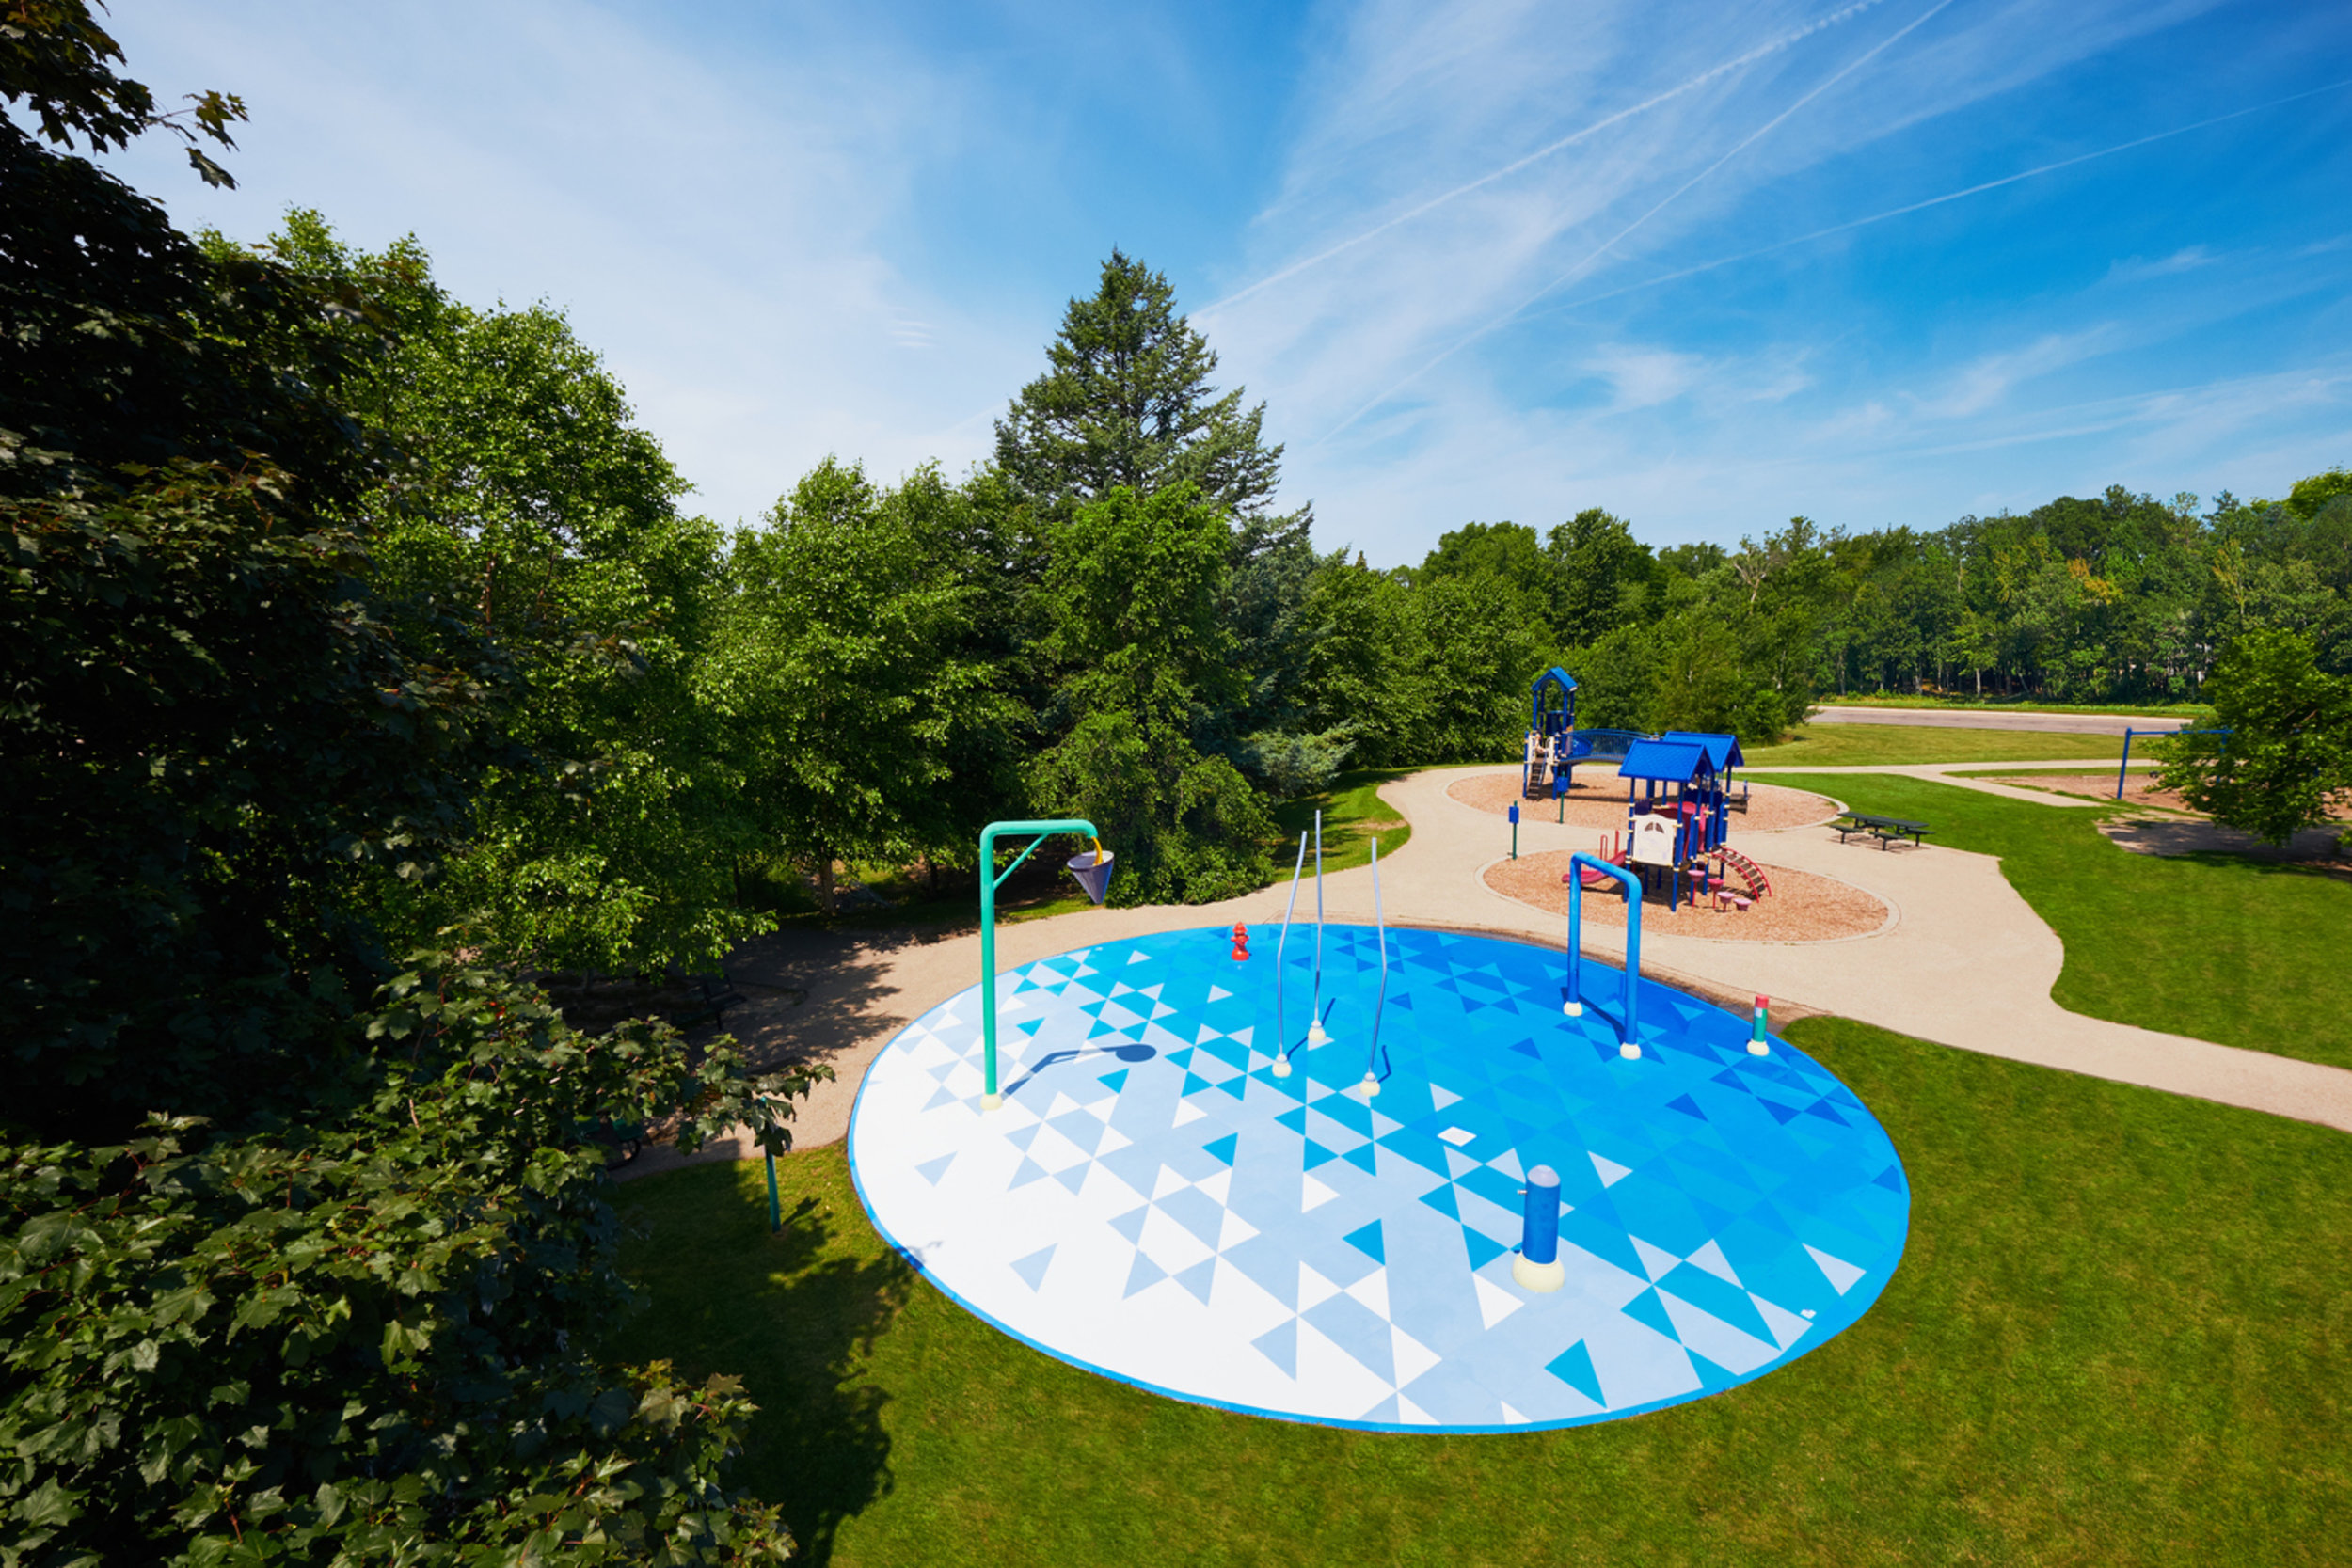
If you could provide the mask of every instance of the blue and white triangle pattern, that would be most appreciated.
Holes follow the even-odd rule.
[[[1599,1011],[1565,1018],[1559,953],[1487,938],[1392,929],[1378,1094],[1364,1094],[1378,954],[1371,928],[1330,926],[1324,934],[1323,993],[1331,1044],[1306,1049],[1312,945],[1293,941],[1280,1030],[1270,956],[1236,963],[1221,928],[1168,933],[1066,953],[997,977],[1003,1105],[984,1113],[977,988],[913,1022],[878,1056],[861,1086],[849,1140],[853,1177],[876,1226],[958,1301],[1009,1333],[1065,1360],[1177,1397],[1283,1418],[1361,1427],[1464,1432],[1581,1424],[1694,1399],[1772,1370],[1857,1322],[1894,1274],[1907,1236],[1910,1190],[1891,1142],[1862,1102],[1829,1072],[1784,1042],[1748,1055],[1746,1022],[1664,985],[1642,983],[1642,1060],[1624,1061]],[[1561,1175],[1563,1291],[1531,1295],[1511,1279],[1527,1170],[1540,1164]],[[1284,1037],[1295,1047],[1290,1077],[1270,1070]]]

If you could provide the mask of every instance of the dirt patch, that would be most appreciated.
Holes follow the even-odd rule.
[[[1731,822],[1734,834],[1807,826],[1830,820],[1837,814],[1834,802],[1821,796],[1787,787],[1757,784],[1751,785],[1750,808],[1744,813],[1733,812]],[[1560,800],[1523,801],[1520,773],[1513,772],[1476,775],[1454,782],[1448,789],[1449,797],[1475,809],[1504,816],[1512,803],[1523,804],[1522,820],[1562,821]],[[1590,784],[1584,779],[1585,766],[1579,765],[1577,786],[1565,801],[1565,821],[1601,832],[1625,828],[1628,803],[1613,768],[1598,769]]]
[[[1772,895],[1755,901],[1748,911],[1714,909],[1711,900],[1683,905],[1671,913],[1645,902],[1645,928],[1714,940],[1793,942],[1827,941],[1867,934],[1883,928],[1891,914],[1887,904],[1869,893],[1832,879],[1776,866],[1767,866]],[[1552,851],[1498,863],[1485,872],[1486,884],[1505,896],[1565,917],[1569,890],[1560,879],[1569,867],[1569,852]],[[1623,926],[1626,905],[1614,893],[1593,889],[1583,898],[1583,918],[1596,924]]]
[[[2113,772],[2078,775],[1999,775],[1971,771],[1965,776],[1988,779],[2011,786],[2106,800],[2116,800],[2116,778]],[[2189,809],[2177,792],[2157,787],[2153,775],[2135,773],[2126,778],[2122,803],[2183,811]]]
[[[2101,822],[2098,830],[2121,847],[2132,852],[2158,856],[2182,856],[2199,853],[2227,853],[2255,860],[2297,865],[2352,879],[2352,862],[2339,851],[2339,829],[2308,829],[2284,846],[2268,845],[2244,832],[2205,820],[2164,817],[2122,817]]]

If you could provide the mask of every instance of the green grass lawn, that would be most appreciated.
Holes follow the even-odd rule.
[[[2074,705],[1963,697],[1878,694],[1866,696],[1826,696],[1816,700],[1819,706],[1853,706],[1960,711],[2021,712],[2207,717],[2213,710],[2196,703],[2162,702],[2140,704]]]
[[[1867,1100],[1902,1153],[1915,1197],[1906,1259],[1878,1305],[1858,1325],[1792,1365],[1720,1396],[1624,1421],[1524,1436],[1426,1437],[1355,1433],[1237,1416],[1159,1398],[1075,1370],[986,1327],[911,1273],[867,1226],[836,1146],[780,1161],[788,1227],[771,1239],[758,1164],[696,1166],[623,1187],[621,1208],[641,1228],[627,1258],[650,1304],[612,1336],[613,1354],[743,1374],[761,1409],[735,1479],[785,1507],[810,1561],[848,1565],[1357,1564],[2024,1564],[2343,1563],[2351,1508],[2352,1139],[2318,1127],[1923,1044],[1842,1021],[1818,1019],[1790,1032]]]
[[[1420,770],[1415,768],[1349,770],[1340,775],[1326,793],[1282,803],[1274,813],[1284,838],[1275,852],[1280,881],[1287,882],[1297,857],[1297,834],[1311,831],[1315,810],[1323,812],[1324,867],[1327,874],[1365,864],[1370,859],[1372,839],[1377,838],[1383,855],[1394,854],[1410,837],[1410,829],[1394,809],[1377,796],[1379,785]],[[1312,845],[1310,839],[1308,872],[1312,872]]]
[[[1846,775],[1772,781],[1834,793],[1855,810],[1929,822],[1937,845],[1999,856],[2008,880],[2062,939],[2067,959],[2052,995],[2062,1006],[2084,1014],[2312,1061],[2352,1068],[2352,1014],[2329,983],[2343,972],[2344,941],[2352,931],[2352,880],[2324,872],[2218,854],[2165,859],[2125,852],[2099,834],[2100,807],[2051,807],[1900,776]]]
[[[1922,726],[1867,724],[1829,724],[1799,727],[1786,743],[1742,749],[1748,764],[1756,767],[1902,765],[1988,761],[2045,761],[2071,758],[2121,759],[2122,736],[2055,734],[2032,731],[1948,729]]]

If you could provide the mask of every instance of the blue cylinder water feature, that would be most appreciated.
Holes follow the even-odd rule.
[[[1550,1166],[1539,1164],[1527,1173],[1524,1196],[1522,1242],[1512,1270],[1516,1283],[1533,1291],[1547,1292],[1559,1290],[1565,1282],[1565,1267],[1558,1261],[1558,1240],[1560,1211],[1560,1180]]]

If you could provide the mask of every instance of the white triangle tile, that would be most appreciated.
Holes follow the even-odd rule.
[[[1077,1101],[1065,1092],[1057,1092],[1044,1116],[1049,1120],[1071,1111],[1082,1109]]]
[[[1166,982],[1159,982],[1148,987],[1139,989],[1139,994],[1151,998],[1155,1001],[1160,1000]]]
[[[1205,1001],[1212,1003],[1229,998],[1235,994],[1221,987],[1213,984],[1210,988]]]
[[[1337,1197],[1338,1193],[1310,1173],[1303,1176],[1302,1199],[1302,1212],[1309,1212]]]
[[[1744,1287],[1722,1251],[1716,1240],[1711,1239],[1687,1258],[1692,1264],[1734,1285]]]
[[[1588,1156],[1604,1188],[1610,1187],[1631,1173],[1631,1169],[1597,1154],[1588,1151]]]
[[[1451,1178],[1455,1180],[1482,1167],[1480,1162],[1455,1149],[1449,1148],[1444,1151]]]
[[[1302,1313],[1341,1293],[1341,1287],[1324,1276],[1308,1264],[1302,1262],[1299,1266],[1299,1282],[1296,1307]]]
[[[1529,1418],[1506,1402],[1501,1402],[1500,1408],[1505,1424],[1510,1425],[1527,1424]]]
[[[1114,999],[1132,992],[1136,990],[1123,981],[1116,982],[1109,994]]]
[[[1439,1363],[1444,1358],[1392,1323],[1391,1331],[1395,1379],[1400,1388],[1408,1385]]]
[[[1194,1044],[1198,1045],[1222,1037],[1220,1032],[1204,1023],[1200,1026]]]
[[[1220,1169],[1211,1176],[1200,1180],[1195,1185],[1202,1192],[1221,1206],[1230,1203],[1230,1187],[1233,1171],[1229,1167]]]
[[[1482,1275],[1472,1275],[1484,1326],[1490,1330],[1525,1305],[1524,1300]]]
[[[1115,1126],[1105,1128],[1097,1150],[1097,1158],[1132,1146],[1133,1140],[1121,1132]]]
[[[1442,1111],[1460,1101],[1463,1097],[1432,1083],[1430,1086],[1433,1108],[1438,1111]]]
[[[1515,1148],[1504,1150],[1502,1154],[1488,1162],[1489,1165],[1516,1181],[1524,1181],[1527,1176]]]
[[[1371,1114],[1371,1122],[1373,1129],[1373,1135],[1376,1138],[1386,1136],[1400,1130],[1403,1125],[1375,1109]]]
[[[1810,1255],[1837,1293],[1842,1296],[1866,1275],[1867,1271],[1807,1243],[1804,1249]]]
[[[1424,1425],[1437,1425],[1436,1418],[1422,1410],[1409,1400],[1400,1395],[1398,1402],[1400,1419],[1406,1423]],[[1400,1383],[1406,1381],[1400,1370]]]
[[[1138,951],[1132,954],[1127,961],[1130,966],[1136,963],[1144,962],[1149,960],[1149,955],[1143,952]]]
[[[1246,1047],[1254,1044],[1254,1023],[1233,1032],[1230,1037]]]
[[[1813,1325],[1808,1321],[1750,1291],[1750,1299],[1772,1334],[1777,1344],[1784,1352]]]
[[[1365,1306],[1383,1319],[1389,1318],[1391,1310],[1385,1267],[1376,1267],[1362,1278],[1345,1288],[1345,1293]]]
[[[1150,1196],[1155,1202],[1178,1191],[1193,1184],[1166,1164],[1161,1164]]]
[[[1629,1237],[1649,1279],[1654,1282],[1661,1278],[1681,1262],[1678,1257],[1638,1237]]]
[[[1228,1210],[1223,1216],[1217,1243],[1217,1250],[1221,1253],[1258,1235],[1259,1231],[1235,1212]]]
[[[1205,1118],[1207,1112],[1187,1099],[1180,1101],[1171,1125],[1175,1127],[1182,1127],[1193,1121]]]

